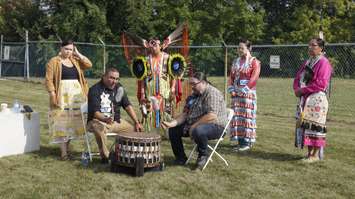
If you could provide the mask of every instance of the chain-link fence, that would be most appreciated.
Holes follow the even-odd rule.
[[[0,43],[0,78],[13,79],[11,78],[39,81],[43,81],[46,69],[46,64],[52,56],[56,56],[59,52],[60,46],[60,42],[56,41],[38,41],[16,42],[7,42],[2,39]],[[269,84],[287,84],[292,94],[292,79],[302,63],[308,58],[308,44],[299,44],[295,45],[254,45],[251,53],[261,61],[261,79]],[[225,93],[225,99],[229,100],[226,90],[226,79],[232,61],[236,56],[237,46],[190,46],[189,59],[194,70],[206,72],[209,76],[218,76],[215,78],[209,78],[212,84]],[[132,77],[132,75],[123,54],[123,48],[119,45],[107,45],[102,42],[97,44],[91,43],[76,43],[78,50],[92,61],[93,65],[92,69],[85,71],[86,78],[99,78],[108,67],[114,67],[118,69],[121,77]],[[353,89],[353,84],[355,77],[355,43],[344,43],[340,44],[326,44],[326,55],[331,62],[334,70],[333,77],[338,77],[333,82],[332,87],[336,87],[339,85],[347,85],[349,90]],[[341,110],[343,115],[354,117],[354,109],[352,105],[352,101],[345,97],[339,92],[332,100],[332,106],[333,110]],[[284,93],[273,90],[276,99],[283,99]],[[266,106],[277,106],[281,102],[276,100],[263,105]],[[266,95],[267,91],[260,89],[260,93]],[[180,50],[178,49],[167,49],[171,52]]]
[[[1,53],[0,66],[0,73],[1,77],[8,77],[17,76],[24,77],[26,71],[23,70],[27,69],[25,67],[25,43],[23,42],[2,42],[0,53]]]
[[[38,41],[16,42],[7,42],[2,39],[0,45],[0,77],[4,78],[19,77],[29,78],[36,77],[44,77],[45,73],[45,66],[49,59],[58,54],[60,47],[60,43],[56,41]],[[294,77],[296,72],[304,60],[308,57],[307,52],[308,44],[298,44],[296,45],[254,45],[251,53],[261,61],[261,77],[279,77],[283,78]],[[93,69],[86,71],[86,77],[99,77],[107,67],[114,67],[118,68],[122,76],[131,76],[130,70],[123,55],[123,48],[119,45],[111,45],[87,43],[76,43],[78,50],[93,62]],[[210,76],[224,76],[226,73],[226,65],[228,70],[232,61],[236,55],[236,50],[237,46],[190,46],[189,58],[194,69],[205,72]],[[330,60],[334,69],[333,76],[343,78],[355,78],[355,43],[343,43],[339,44],[326,44],[326,55]],[[173,52],[177,49],[169,49]]]

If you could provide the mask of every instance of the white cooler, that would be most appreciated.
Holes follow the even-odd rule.
[[[0,157],[6,156],[10,155],[21,154],[28,152],[36,151],[40,149],[40,126],[39,113],[35,112],[32,112],[30,118],[27,117],[26,114],[22,113],[4,112],[0,112]]]

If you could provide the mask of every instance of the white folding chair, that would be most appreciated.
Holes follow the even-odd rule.
[[[88,152],[90,160],[91,162],[92,160],[92,156],[96,155],[100,155],[100,153],[96,152],[97,153],[92,152],[91,147],[91,143],[93,139],[94,141],[94,137],[93,133],[88,131],[86,127],[87,126],[88,108],[88,104],[86,103],[84,104],[82,104],[81,109],[82,119],[83,121],[85,134],[84,135],[85,139],[86,151],[84,152]],[[114,137],[118,134],[112,133],[106,133],[106,136],[109,137]]]
[[[215,153],[221,160],[223,160],[227,167],[228,165],[228,163],[216,150],[219,144],[224,138],[224,137],[227,133],[228,132],[230,127],[229,126],[234,114],[234,112],[232,109],[228,108],[227,109],[228,114],[227,121],[228,121],[223,131],[215,145],[213,147],[208,144],[208,148],[212,151],[209,156],[205,164],[202,169],[202,171],[204,170],[210,161],[212,161],[212,157]],[[185,164],[189,164],[188,163],[191,159],[193,154],[196,150],[197,148],[197,144],[195,143],[193,148],[189,155],[189,156]]]

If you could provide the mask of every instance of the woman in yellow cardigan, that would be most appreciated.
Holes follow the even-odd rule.
[[[71,158],[68,151],[70,140],[78,137],[84,135],[84,127],[85,123],[82,119],[80,109],[81,105],[87,101],[88,86],[84,76],[84,70],[92,67],[91,61],[86,57],[80,53],[74,45],[73,41],[70,40],[62,42],[60,52],[58,55],[50,59],[46,66],[46,78],[45,83],[49,96],[50,111],[49,112],[49,122],[50,132],[52,139],[52,143],[58,143],[61,147],[61,160],[67,160]]]

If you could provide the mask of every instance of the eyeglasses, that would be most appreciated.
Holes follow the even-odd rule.
[[[198,82],[190,82],[189,84],[194,87],[200,83],[202,82],[200,81]]]

